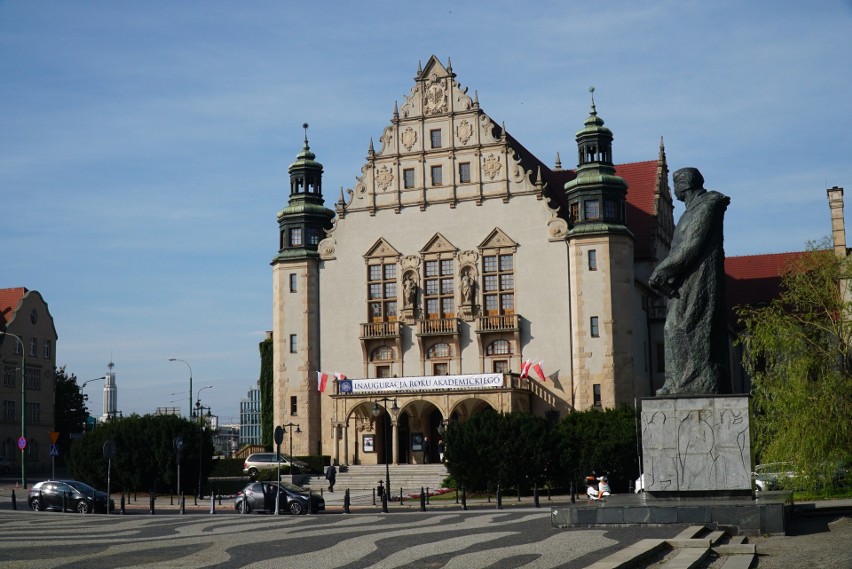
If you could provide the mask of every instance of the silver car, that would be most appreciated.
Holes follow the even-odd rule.
[[[279,460],[282,466],[289,466],[291,471],[296,470],[303,472],[309,468],[307,463],[298,460],[286,455],[278,455],[277,459],[275,453],[256,453],[250,455],[245,461],[243,467],[243,473],[253,478],[257,475],[260,470],[264,470],[273,469],[277,467]]]

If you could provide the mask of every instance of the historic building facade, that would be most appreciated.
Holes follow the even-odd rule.
[[[563,415],[573,409],[610,407],[650,395],[662,384],[661,342],[664,306],[645,285],[652,269],[667,254],[674,226],[665,152],[661,143],[653,161],[614,165],[611,134],[592,102],[590,114],[576,134],[577,168],[563,170],[558,153],[553,167],[534,156],[488,115],[456,80],[453,71],[433,56],[418,72],[414,87],[382,132],[378,149],[372,142],[355,188],[341,191],[333,210],[324,207],[321,166],[307,141],[290,168],[290,198],[279,215],[279,250],[272,262],[274,279],[274,423],[299,423],[302,433],[294,443],[294,453],[330,455],[341,463],[417,463],[437,458],[437,442],[448,421],[462,421],[484,408]],[[345,379],[332,378],[321,393],[322,374]],[[527,377],[521,368],[528,359],[533,364]]]
[[[3,379],[0,391],[2,410],[0,417],[0,455],[10,459],[20,468],[20,459],[25,458],[27,468],[47,468],[51,463],[49,434],[54,426],[55,372],[57,333],[47,304],[39,292],[20,287],[0,289],[0,360]],[[22,452],[19,446],[19,440],[23,435],[27,443]]]

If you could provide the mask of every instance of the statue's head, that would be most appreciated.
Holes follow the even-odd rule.
[[[693,167],[685,167],[674,172],[673,177],[675,188],[675,194],[678,199],[683,201],[686,191],[691,190],[703,190],[704,179],[699,170]]]

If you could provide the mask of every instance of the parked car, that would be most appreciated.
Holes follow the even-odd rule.
[[[786,481],[791,480],[797,476],[795,467],[792,463],[786,462],[779,462],[757,465],[752,475],[756,489],[760,491],[774,490],[782,485],[786,485]]]
[[[7,457],[0,456],[0,473],[4,474],[8,474],[14,471],[15,467],[15,463]]]
[[[246,474],[254,478],[260,470],[271,469],[276,468],[279,460],[282,466],[289,466],[291,470],[296,469],[302,473],[309,468],[308,464],[286,455],[279,455],[277,460],[275,453],[256,453],[248,456],[243,465],[243,474]]]
[[[275,509],[276,497],[280,499],[279,512],[284,513],[288,512],[295,515],[306,514],[310,509],[310,513],[316,513],[325,509],[325,503],[322,496],[313,494],[306,489],[290,483],[260,482],[253,482],[237,493],[235,500],[235,509],[241,513],[248,513],[259,512],[274,513]]]
[[[110,511],[114,511],[114,501],[107,496],[106,492],[100,491],[82,482],[73,480],[49,480],[33,484],[28,493],[28,502],[31,509],[35,511],[50,510],[61,511],[74,511],[85,514],[94,512],[107,513],[107,503]],[[64,509],[63,508],[63,494],[65,498]]]

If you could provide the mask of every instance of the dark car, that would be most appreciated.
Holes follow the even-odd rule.
[[[29,490],[28,501],[30,508],[35,511],[49,510],[62,511],[74,511],[85,514],[94,512],[107,513],[107,502],[109,506],[109,511],[114,510],[114,501],[108,498],[106,492],[96,490],[85,483],[73,480],[59,480],[53,481],[49,480],[34,484]]]
[[[325,503],[323,498],[301,487],[290,483],[260,482],[255,482],[248,485],[242,490],[238,492],[235,501],[235,509],[241,513],[262,512],[275,513],[276,496],[280,496],[279,513],[288,512],[295,515],[306,514],[309,509],[311,513],[316,513],[325,509]]]

